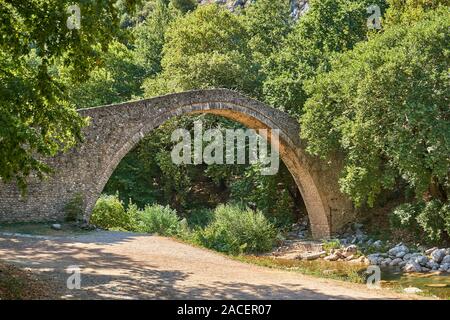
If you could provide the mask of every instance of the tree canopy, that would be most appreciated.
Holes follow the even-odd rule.
[[[66,149],[81,139],[81,128],[87,123],[76,112],[66,95],[64,85],[53,76],[52,67],[57,63],[63,65],[69,70],[70,78],[76,83],[87,79],[91,67],[97,63],[97,53],[93,45],[106,49],[110,41],[115,37],[119,37],[117,11],[111,1],[81,2],[77,8],[70,7],[73,1],[46,0],[40,1],[15,1],[5,0],[0,3],[0,129],[0,178],[6,182],[14,180],[24,189],[26,185],[26,177],[33,172],[39,175],[49,171],[49,167],[42,161],[42,157],[55,155],[58,151]],[[132,6],[132,1],[127,1],[128,6]]]
[[[342,190],[351,195],[358,205],[367,201],[372,204],[381,191],[393,187],[397,179],[402,178],[420,195],[427,190],[432,198],[447,200],[449,181],[450,150],[449,93],[449,38],[450,16],[447,9],[430,12],[408,29],[400,25],[394,25],[378,36],[357,45],[355,49],[334,58],[331,63],[331,72],[321,74],[307,85],[307,91],[312,97],[305,103],[305,113],[302,119],[302,137],[308,141],[308,149],[314,154],[325,156],[333,151],[342,150],[346,157],[346,165],[341,182]]]

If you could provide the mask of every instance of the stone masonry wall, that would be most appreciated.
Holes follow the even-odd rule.
[[[330,165],[306,154],[303,143],[299,138],[299,129],[298,122],[282,112],[230,90],[218,89],[194,91],[169,95],[145,100],[80,110],[81,116],[90,118],[90,125],[84,130],[85,140],[75,148],[47,161],[54,169],[54,173],[44,181],[40,181],[35,177],[30,177],[27,197],[22,198],[16,186],[12,184],[0,184],[0,222],[62,220],[64,216],[64,205],[78,193],[83,196],[85,217],[88,218],[95,203],[112,173],[123,157],[147,134],[172,117],[192,113],[211,113],[221,115],[238,121],[250,128],[272,128],[280,130],[280,155],[293,176],[303,197],[310,218],[313,234],[317,238],[329,236],[355,216],[350,201],[339,191],[337,175],[340,170],[340,164],[338,159]]]

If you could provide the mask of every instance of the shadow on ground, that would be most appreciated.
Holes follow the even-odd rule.
[[[5,262],[12,263],[39,273],[45,280],[57,285],[57,297],[63,299],[351,299],[344,295],[332,295],[305,288],[298,284],[282,283],[266,285],[258,285],[222,279],[202,284],[194,281],[190,281],[191,273],[179,270],[175,264],[172,270],[162,270],[150,261],[137,261],[124,254],[106,252],[107,246],[122,244],[131,241],[139,241],[140,235],[130,234],[112,234],[106,233],[92,237],[84,236],[77,239],[71,238],[48,239],[0,236],[0,259]],[[66,285],[69,274],[65,270],[70,266],[81,266],[81,290],[69,290]],[[92,242],[97,245],[81,245]]]

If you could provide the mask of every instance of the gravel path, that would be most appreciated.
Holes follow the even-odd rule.
[[[95,232],[87,235],[55,237],[28,237],[17,235],[0,235],[0,259],[4,262],[8,262],[39,273],[44,277],[55,283],[60,290],[57,295],[64,299],[399,299],[412,297],[384,290],[380,291],[369,290],[365,286],[307,276],[292,272],[270,269],[238,262],[210,251],[194,247],[163,237],[114,232]],[[66,267],[77,264],[82,269],[81,290],[67,290],[66,285],[67,276]]]

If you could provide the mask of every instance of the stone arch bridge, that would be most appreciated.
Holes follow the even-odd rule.
[[[83,197],[84,215],[88,218],[95,203],[112,173],[123,157],[147,134],[171,118],[177,116],[196,113],[209,113],[226,117],[239,122],[251,129],[279,129],[280,137],[280,156],[292,175],[300,191],[307,209],[314,238],[325,238],[337,231],[354,217],[354,211],[350,202],[339,190],[337,182],[340,165],[338,159],[330,165],[306,154],[304,144],[300,139],[298,122],[282,112],[233,91],[222,89],[193,91],[174,94],[144,100],[80,110],[81,116],[90,118],[90,125],[84,129],[85,140],[70,151],[47,160],[54,169],[54,173],[44,181],[31,177],[29,181],[28,196],[21,198],[19,189],[13,184],[0,184],[0,222],[56,221],[64,219],[64,206],[79,192]]]

